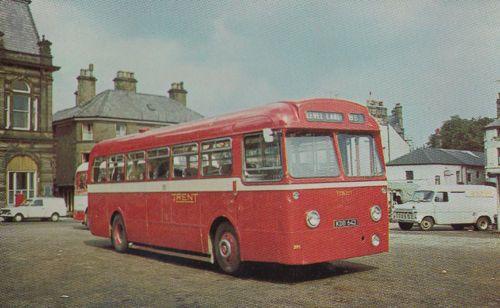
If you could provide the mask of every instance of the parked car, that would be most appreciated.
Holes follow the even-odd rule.
[[[432,229],[435,224],[447,224],[452,226],[456,230],[460,230],[467,226],[473,225],[476,230],[482,231],[487,230],[490,225],[494,223],[497,212],[497,193],[495,188],[482,185],[436,185],[432,186],[423,186],[414,192],[412,200],[403,204],[394,205],[394,217],[401,230],[410,230],[414,224],[418,224],[421,230],[427,231]]]
[[[25,219],[32,218],[49,219],[54,222],[58,221],[60,217],[68,215],[65,202],[63,198],[45,197],[36,197],[38,198],[29,199],[19,206],[15,207],[0,208],[0,217],[3,217],[7,221],[14,221],[19,222]]]

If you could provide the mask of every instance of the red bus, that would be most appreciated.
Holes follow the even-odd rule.
[[[298,102],[280,102],[231,114],[158,129],[101,142],[95,145],[90,155],[88,195],[89,205],[89,224],[92,235],[110,238],[115,249],[120,252],[135,248],[212,262],[216,262],[223,271],[234,274],[240,271],[245,261],[271,262],[285,264],[305,265],[374,254],[388,251],[388,223],[387,188],[378,123],[368,114],[367,108],[349,101],[329,99],[312,99]]]
[[[75,180],[74,203],[73,201],[74,206],[73,219],[77,220],[82,222],[82,224],[86,224],[87,219],[86,219],[88,203],[87,186],[88,161],[78,166],[75,175]]]

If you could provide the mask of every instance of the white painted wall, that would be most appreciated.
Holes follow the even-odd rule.
[[[383,148],[385,162],[388,162],[404,155],[408,154],[410,151],[410,147],[408,143],[401,137],[391,125],[379,125],[380,129]]]
[[[485,180],[485,171],[481,168],[468,168],[464,166],[456,165],[406,165],[402,166],[387,166],[386,172],[388,181],[391,182],[397,182],[406,181],[406,171],[413,171],[415,182],[419,182],[423,184],[435,184],[435,180],[436,176],[440,176],[440,185],[448,185],[457,184],[461,182],[467,184],[482,184]],[[471,182],[466,183],[467,173],[471,173]],[[457,182],[456,172],[460,171],[459,181]]]
[[[485,146],[486,164],[486,172],[496,174],[500,174],[500,168],[498,160],[498,148],[500,148],[500,139],[497,132],[497,128],[490,128],[485,131],[485,140],[484,138],[485,143],[484,148]]]

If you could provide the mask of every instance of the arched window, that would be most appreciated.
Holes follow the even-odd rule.
[[[19,80],[14,80],[12,83],[12,94],[7,97],[7,128],[11,127],[14,129],[29,130],[31,127],[31,116],[32,118],[31,109],[32,111],[31,102],[31,90],[29,86],[26,82]],[[34,116],[37,120],[37,108],[34,108]],[[39,123],[35,123],[35,130],[37,125]]]

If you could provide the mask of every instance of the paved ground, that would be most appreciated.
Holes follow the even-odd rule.
[[[254,263],[245,277],[237,278],[220,273],[210,264],[162,256],[138,251],[127,254],[118,254],[113,251],[108,240],[94,237],[78,224],[68,219],[58,223],[44,222],[0,223],[0,306],[220,306],[416,306],[500,306],[500,238],[498,234],[485,232],[453,231],[447,228],[429,232],[391,230],[391,248],[389,253],[306,267],[294,267]]]

